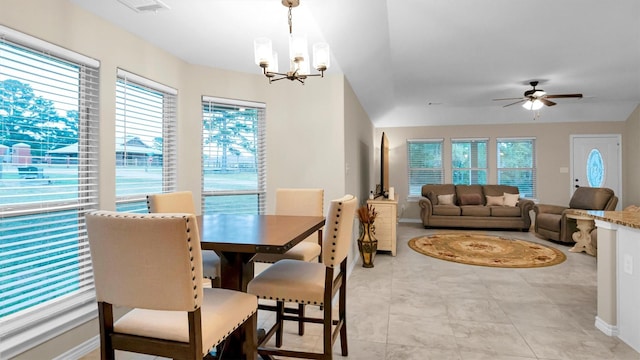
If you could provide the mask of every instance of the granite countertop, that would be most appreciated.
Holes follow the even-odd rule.
[[[637,229],[640,229],[640,212],[626,211],[605,211],[587,210],[583,210],[578,212],[592,217],[595,219],[609,222]]]

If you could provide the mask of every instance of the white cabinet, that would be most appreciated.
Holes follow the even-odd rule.
[[[396,256],[396,238],[397,216],[397,200],[375,199],[377,200],[368,200],[367,204],[373,206],[377,212],[377,216],[374,223],[375,227],[375,237],[378,241],[378,251],[390,251],[393,256]]]

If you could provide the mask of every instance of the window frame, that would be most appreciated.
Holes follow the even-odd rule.
[[[207,203],[215,198],[250,196],[257,196],[256,210],[247,212],[243,210],[236,212],[244,214],[249,213],[264,214],[266,209],[266,191],[267,187],[266,180],[267,163],[266,156],[266,105],[265,103],[208,96],[202,96],[202,121],[201,128],[202,132],[201,141],[201,205],[203,214],[217,212]],[[205,152],[205,137],[207,136],[205,108],[214,106],[227,107],[248,108],[257,110],[256,128],[254,132],[256,153],[254,154],[256,165],[256,188],[243,190],[236,189],[212,190],[207,187],[206,174],[208,167],[206,163],[207,159]],[[223,212],[234,212],[227,209]]]
[[[118,67],[116,83],[116,120],[115,124],[116,158],[116,207],[118,211],[147,213],[146,196],[150,194],[177,191],[177,90],[157,82],[119,68]],[[150,137],[158,133],[162,134],[162,157],[161,182],[160,189],[155,189],[148,183],[142,185],[137,193],[119,196],[118,192],[128,188],[134,190],[131,185],[118,182],[118,172],[126,167],[127,156],[122,155],[124,166],[118,163],[118,133],[127,133],[127,113],[131,114],[132,123],[131,128],[135,127],[140,128],[159,125],[154,132],[143,134]],[[146,99],[138,96],[149,96],[153,94],[157,97],[162,98],[161,113],[160,118],[153,119],[160,123],[149,123],[151,115],[142,113],[150,110],[142,107],[149,104],[142,104]],[[156,155],[147,156],[141,160],[145,162],[145,166],[152,170]],[[118,118],[122,117],[125,122],[124,129]],[[127,102],[127,96],[133,99],[130,106]],[[146,157],[149,156],[150,164],[146,163]],[[158,153],[157,149],[150,148],[149,150]],[[130,96],[127,90],[134,91]],[[122,140],[126,143],[126,134]]]
[[[438,178],[437,174],[433,177],[440,182],[433,182],[433,184],[444,184],[444,138],[436,138],[432,139],[406,139],[407,153],[407,179],[408,199],[417,199],[421,197],[421,190],[417,193],[411,193],[412,183],[412,171],[417,172],[424,172],[421,177],[426,178],[430,177],[426,172],[440,173]],[[440,160],[439,158],[440,166],[438,167],[420,167],[412,168],[412,161],[413,155],[411,149],[413,144],[421,144],[425,145],[430,144],[439,144],[440,149]],[[427,184],[427,182],[423,182],[420,186]]]
[[[100,61],[94,59],[5,27],[0,24],[0,41],[8,43],[53,60],[68,63],[78,67],[78,105],[77,196],[71,198],[60,195],[52,200],[31,201],[25,205],[16,206],[11,204],[0,209],[0,219],[31,214],[47,214],[65,211],[77,212],[76,218],[77,224],[77,237],[78,255],[78,270],[86,270],[89,266],[89,271],[81,271],[79,290],[35,306],[31,310],[25,309],[0,319],[0,358],[10,358],[24,352],[90,320],[97,316],[92,272],[90,270],[90,257],[80,255],[89,250],[83,214],[98,208],[98,174],[99,102]]]
[[[488,156],[489,138],[462,138],[458,139],[454,138],[451,141],[451,173],[452,183],[456,185],[473,185],[477,184],[482,185],[486,185],[490,175],[488,165]],[[456,167],[454,163],[455,162],[454,155],[454,146],[457,144],[471,144],[471,155],[469,159],[469,165],[478,164],[480,163],[479,153],[477,147],[480,144],[484,144],[485,148],[484,161],[485,167],[476,166],[462,167]],[[455,179],[456,177],[456,171],[464,171],[469,172],[469,176],[470,182],[466,183],[456,183]],[[478,175],[474,176],[477,180],[479,178],[478,174],[484,170],[485,178],[485,183],[473,181],[473,174],[475,171]],[[473,145],[477,145],[474,152]]]
[[[496,170],[497,184],[503,185],[518,186],[522,198],[537,199],[537,171],[536,167],[537,161],[536,137],[504,137],[496,139]],[[529,142],[531,145],[531,166],[527,167],[502,167],[501,155],[500,148],[501,144],[507,142],[523,142],[521,143]],[[527,190],[523,193],[521,184],[514,184],[510,182],[504,182],[501,178],[501,173],[506,171],[514,171],[529,172],[531,179],[531,194],[527,194]]]

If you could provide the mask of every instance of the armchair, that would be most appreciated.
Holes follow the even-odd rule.
[[[580,187],[575,190],[568,207],[558,205],[542,204],[538,204],[534,206],[535,219],[534,230],[536,234],[547,239],[567,243],[573,243],[572,235],[576,230],[576,221],[566,218],[566,213],[571,210],[577,209],[582,210],[598,210],[611,211],[615,210],[618,200],[612,189],[606,188]]]

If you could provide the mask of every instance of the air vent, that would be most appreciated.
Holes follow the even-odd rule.
[[[117,0],[121,3],[125,5],[131,9],[139,13],[156,12],[163,10],[167,10],[171,8],[160,0]]]

